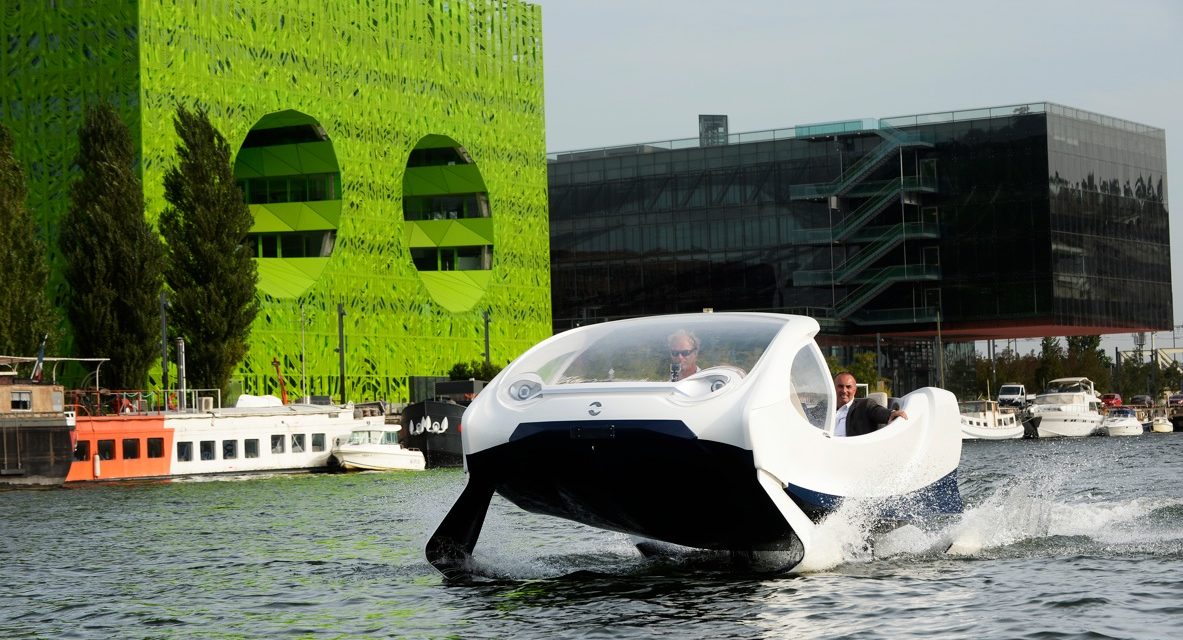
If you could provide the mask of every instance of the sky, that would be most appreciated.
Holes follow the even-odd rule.
[[[1183,189],[1183,2],[1176,0],[998,0],[988,3],[959,0],[834,0],[807,2],[781,0],[529,0],[542,7],[547,151],[552,152],[697,137],[698,114],[728,114],[731,134],[838,120],[877,118],[1050,101],[1167,130],[1168,191]],[[1174,323],[1183,325],[1183,224],[1177,206],[1170,216]],[[1155,336],[1156,346],[1183,345],[1183,326]],[[1108,350],[1133,348],[1129,333],[1104,337]],[[1016,344],[1020,353],[1038,349],[1038,339]]]

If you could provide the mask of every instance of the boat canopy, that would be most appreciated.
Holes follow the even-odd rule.
[[[387,430],[356,430],[351,433],[348,444],[353,445],[378,444],[398,444],[397,431]]]
[[[663,316],[610,325],[601,330],[595,325],[556,343],[566,348],[559,353],[549,350],[526,354],[515,369],[519,371],[534,371],[545,385],[574,384],[592,382],[668,382],[672,379],[670,341],[679,331],[687,332],[695,345],[698,370],[723,365],[740,370],[741,374],[751,371],[790,317],[784,316],[703,314],[691,316]]]

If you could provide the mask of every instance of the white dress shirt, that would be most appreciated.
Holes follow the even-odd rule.
[[[835,419],[835,425],[834,436],[841,437],[846,437],[846,419],[850,408],[853,402],[847,403],[838,408]]]

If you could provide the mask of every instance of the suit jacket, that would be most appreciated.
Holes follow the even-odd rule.
[[[890,419],[891,411],[867,398],[853,399],[847,415],[846,420],[846,436],[856,436],[871,433],[887,423]]]

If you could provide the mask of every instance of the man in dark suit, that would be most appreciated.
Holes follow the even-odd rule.
[[[852,373],[842,371],[834,379],[837,398],[836,424],[834,434],[838,436],[856,436],[871,433],[897,417],[907,418],[906,412],[900,409],[890,410],[866,398],[854,399],[858,383]]]

